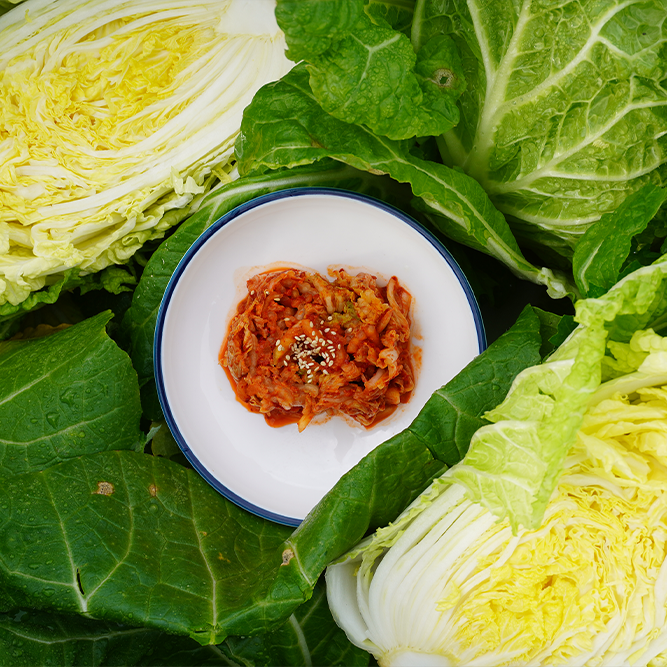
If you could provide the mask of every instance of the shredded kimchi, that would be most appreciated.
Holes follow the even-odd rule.
[[[385,287],[378,286],[376,278],[366,272],[352,276],[344,270],[329,271],[332,282],[319,274],[295,269],[284,269],[252,276],[247,282],[248,294],[241,302],[232,320],[220,353],[220,362],[233,380],[237,397],[249,410],[263,414],[268,424],[275,426],[296,422],[301,432],[317,414],[346,415],[368,428],[391,412],[399,403],[407,401],[414,387],[413,370],[410,353],[410,295],[393,276]]]

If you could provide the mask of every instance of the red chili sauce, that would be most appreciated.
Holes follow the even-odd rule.
[[[410,295],[393,276],[385,287],[379,287],[374,276],[363,272],[353,277],[342,269],[330,272],[333,282],[318,274],[295,269],[283,269],[254,275],[247,282],[248,294],[239,304],[220,351],[219,362],[226,371],[238,398],[250,411],[262,414],[271,427],[295,422],[301,432],[317,414],[346,415],[366,427],[370,427],[393,412],[397,405],[408,400],[414,387],[413,367],[410,351]]]

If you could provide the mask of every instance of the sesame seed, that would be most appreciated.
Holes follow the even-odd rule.
[[[283,351],[284,349],[282,345],[278,345],[278,351]]]
[[[329,374],[327,370],[324,370],[322,371],[324,375],[328,375]]]
[[[275,345],[278,346],[280,345],[280,340],[276,340],[276,341]]]
[[[325,328],[324,331],[326,333],[330,332],[332,330],[329,328]]]
[[[286,360],[290,360],[290,358],[291,358],[289,354],[285,356]]]
[[[330,367],[334,365],[334,361],[332,359],[330,362],[329,360],[328,366]]]

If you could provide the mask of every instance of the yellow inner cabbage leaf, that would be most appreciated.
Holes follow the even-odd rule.
[[[467,554],[460,558],[436,608],[449,616],[449,631],[441,635],[440,652],[457,664],[473,664],[475,659],[495,657],[493,664],[619,664],[623,660],[645,664],[641,658],[653,640],[665,634],[665,561],[667,550],[667,391],[662,388],[646,388],[631,397],[615,396],[589,409],[569,457],[565,472],[551,501],[541,529],[521,532],[513,541],[507,522],[491,529],[484,539],[502,529],[507,538],[491,552],[479,557],[473,570],[466,569],[465,579],[456,577],[456,571],[469,565]]]

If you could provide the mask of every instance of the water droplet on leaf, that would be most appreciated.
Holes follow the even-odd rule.
[[[69,407],[72,407],[76,400],[76,392],[72,388],[68,388],[61,394],[60,398],[61,402],[65,404]]]

